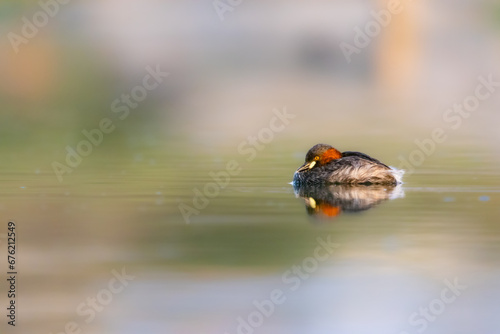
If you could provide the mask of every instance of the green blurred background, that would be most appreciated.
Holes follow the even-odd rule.
[[[500,91],[493,94],[454,130],[443,118],[446,110],[475,92],[479,77],[500,79],[500,4],[496,1],[402,1],[403,10],[348,63],[339,44],[354,42],[356,26],[362,29],[374,18],[371,12],[387,8],[386,1],[244,1],[220,17],[212,1],[108,0],[72,1],[52,7],[56,14],[15,52],[8,34],[21,34],[26,21],[44,9],[35,1],[1,1],[0,6],[0,123],[1,217],[18,222],[20,288],[19,327],[8,331],[59,333],[68,321],[77,321],[85,333],[214,333],[235,332],[237,316],[252,312],[252,299],[263,299],[278,283],[282,272],[311,254],[318,236],[332,235],[344,247],[315,278],[260,328],[258,333],[397,333],[408,328],[407,316],[439,294],[443,278],[461,277],[473,292],[429,328],[426,333],[464,332],[481,327],[484,332],[500,332],[493,315],[498,309],[499,245],[500,139]],[[343,150],[362,151],[396,167],[417,148],[415,141],[430,138],[434,128],[443,128],[448,139],[404,178],[406,197],[391,201],[363,215],[343,215],[331,223],[311,223],[288,183],[310,147],[322,141]],[[179,203],[192,204],[194,190],[210,182],[209,171],[220,171],[234,158],[243,169],[187,226],[179,210]],[[88,325],[74,311],[79,303],[105,287],[113,269],[125,268],[137,278]],[[110,118],[116,127],[60,183],[53,169],[54,161],[64,163],[68,146],[75,148],[85,138],[81,131],[96,129],[103,118]],[[121,121],[112,110],[112,102],[142,84],[147,68],[158,66],[170,75]],[[285,109],[295,117],[249,162],[237,147],[269,125],[274,109]],[[381,291],[370,302],[367,291]]]

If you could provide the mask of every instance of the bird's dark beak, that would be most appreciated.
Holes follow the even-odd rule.
[[[316,163],[316,161],[311,161],[313,162],[307,162],[298,169],[297,168],[297,172],[302,172],[307,171],[313,168]]]

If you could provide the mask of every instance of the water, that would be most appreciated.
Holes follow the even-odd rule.
[[[442,333],[499,333],[500,325],[496,318],[500,307],[500,242],[499,207],[500,199],[499,164],[486,149],[464,156],[460,148],[451,146],[403,179],[405,183],[398,188],[382,187],[315,189],[295,192],[290,182],[294,170],[302,163],[304,153],[290,148],[278,153],[279,142],[250,162],[237,154],[225,153],[220,155],[179,153],[156,148],[110,155],[95,153],[60,184],[49,168],[18,169],[2,176],[1,208],[5,222],[13,219],[18,227],[19,298],[18,329],[23,332],[58,333],[74,325],[85,333],[244,333]],[[223,190],[211,188],[214,194],[203,209],[193,207],[193,196],[214,180],[207,175],[226,170],[226,162],[235,159],[242,170],[231,178]],[[200,211],[189,216],[189,225],[178,208],[185,205]],[[113,278],[122,271],[131,278],[122,286]]]

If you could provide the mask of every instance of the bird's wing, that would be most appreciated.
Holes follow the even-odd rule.
[[[349,151],[345,151],[347,152],[343,152],[342,155],[344,157],[354,156],[362,158],[366,160],[374,162],[378,164],[380,164],[388,168],[390,168],[389,167],[378,160],[367,155],[363,153],[359,152]]]

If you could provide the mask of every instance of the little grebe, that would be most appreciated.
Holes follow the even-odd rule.
[[[294,184],[311,184],[326,183],[349,184],[390,184],[394,185],[400,183],[404,171],[400,170],[394,169],[367,155],[359,152],[346,151],[342,153],[329,145],[323,144],[317,144],[310,149],[306,156],[305,162],[295,173],[293,179]]]

